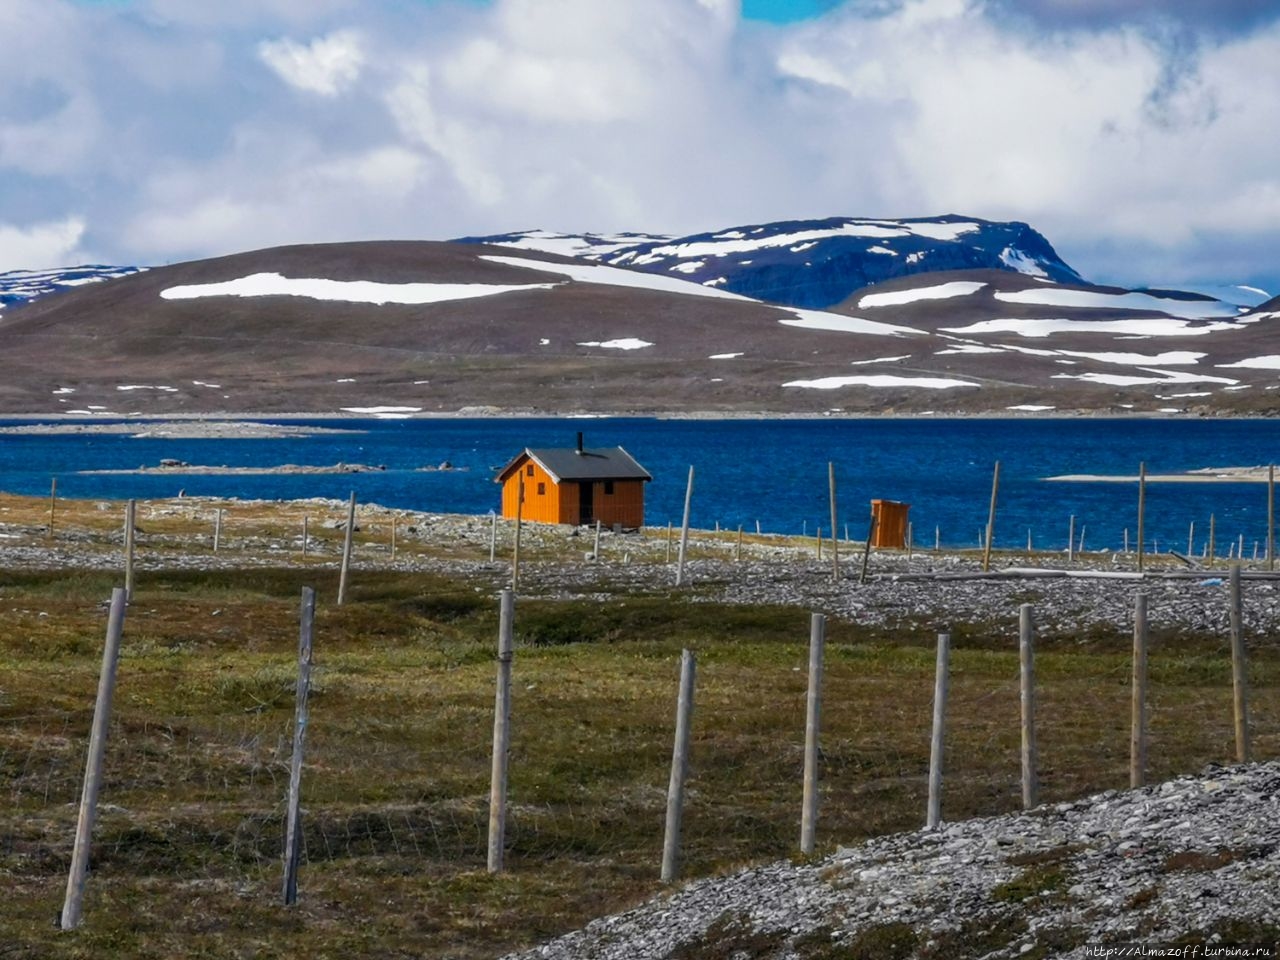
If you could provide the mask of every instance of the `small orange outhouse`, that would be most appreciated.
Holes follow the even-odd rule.
[[[644,522],[644,484],[653,479],[622,447],[602,448],[585,448],[579,432],[575,448],[526,449],[511,460],[497,475],[496,482],[502,484],[502,517],[516,518],[521,488],[524,499],[521,514],[524,520],[573,525],[594,524],[597,520],[609,527],[619,524],[625,528],[640,528]]]
[[[882,499],[872,499],[871,504],[872,515],[875,521],[871,545],[878,548],[902,548],[906,546],[908,519],[910,504]]]

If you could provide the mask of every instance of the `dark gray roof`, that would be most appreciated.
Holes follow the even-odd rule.
[[[574,448],[552,448],[536,449],[528,448],[509,463],[499,473],[497,479],[501,483],[520,459],[526,455],[536,461],[558,482],[588,480],[637,480],[650,481],[653,477],[623,448],[619,446],[610,448],[585,448],[580,452]]]

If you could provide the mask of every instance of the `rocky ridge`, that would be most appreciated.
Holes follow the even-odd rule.
[[[939,829],[876,838],[811,863],[774,862],[725,877],[700,880],[625,913],[596,920],[585,928],[508,960],[650,960],[703,957],[803,960],[839,957],[1001,958],[1102,956],[1089,947],[1135,945],[1149,950],[1181,944],[1275,944],[1280,924],[1280,763],[1209,769],[1200,774],[1129,792],[1109,791],[1074,802],[1047,805],[1022,813],[944,824]]]

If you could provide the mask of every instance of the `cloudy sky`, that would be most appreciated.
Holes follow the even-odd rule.
[[[1029,221],[1090,279],[1129,284],[1249,283],[1280,292],[1280,0],[218,0],[0,0],[0,35],[6,38],[0,93],[0,270],[84,262],[156,264],[291,242],[384,238],[436,238],[524,229],[687,233],[772,220],[841,215],[900,217],[950,213]]]

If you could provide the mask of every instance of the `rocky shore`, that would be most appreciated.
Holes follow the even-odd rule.
[[[672,595],[698,602],[791,605],[871,627],[909,626],[927,636],[940,626],[963,626],[996,639],[1015,637],[1019,604],[1032,603],[1041,635],[1065,641],[1089,640],[1097,631],[1128,631],[1137,592],[1146,592],[1153,631],[1227,634],[1228,610],[1225,566],[1196,570],[1157,557],[1146,575],[1136,574],[1134,557],[1110,552],[1081,553],[1071,565],[1062,554],[999,554],[991,575],[981,575],[977,553],[872,551],[866,582],[860,582],[861,552],[844,543],[838,581],[827,552],[819,562],[810,541],[778,536],[750,537],[739,550],[734,537],[709,531],[692,532],[683,588],[676,589],[665,536],[602,531],[598,559],[592,530],[529,524],[523,530],[520,596],[530,598],[606,598],[622,593]],[[363,503],[358,509],[354,568],[418,570],[461,576],[493,591],[509,583],[514,522],[499,519],[494,562],[488,560],[492,527],[491,517],[397,511]],[[300,516],[296,531],[287,537],[240,532],[235,519],[238,507],[259,510],[273,505],[243,500],[227,509],[221,552],[212,552],[212,501],[188,498],[139,506],[138,569],[285,566],[303,563]],[[50,542],[36,528],[0,523],[0,565],[46,569],[121,566],[120,535],[106,543],[69,529]],[[1258,643],[1280,634],[1280,579],[1256,565],[1247,570],[1243,601],[1246,631]],[[316,530],[341,528],[345,502],[318,499],[290,502],[291,509],[310,512]],[[311,538],[307,566],[338,564],[338,541]],[[162,524],[179,518],[208,521],[200,534],[186,537],[156,531]],[[393,517],[403,548],[393,561],[388,547]]]
[[[1130,945],[1147,952],[1191,943],[1223,949],[1227,943],[1264,945],[1273,952],[1241,955],[1273,957],[1280,930],[1280,763],[1209,769],[1200,774],[1133,791],[1109,791],[1074,802],[1047,805],[1022,813],[941,825],[940,829],[875,838],[812,863],[774,862],[730,876],[697,881],[628,912],[596,920],[585,928],[508,960],[652,960],[702,957],[795,960],[842,957],[948,958],[1091,957],[1097,947]]]

